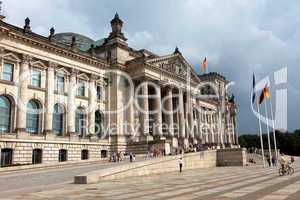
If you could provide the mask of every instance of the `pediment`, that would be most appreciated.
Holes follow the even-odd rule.
[[[186,60],[182,55],[177,53],[178,54],[173,54],[157,58],[150,59],[146,61],[146,63],[161,69],[165,71],[169,72],[182,77],[186,79],[186,76],[188,72],[189,70],[191,74],[191,79],[196,82],[198,82],[200,81],[194,69]]]
[[[18,56],[12,53],[6,53],[8,54],[4,54],[3,57],[5,59],[17,62],[20,62],[21,61]]]
[[[63,67],[60,68],[56,70],[56,74],[65,75],[70,75],[69,71],[65,68]]]
[[[162,69],[169,72],[174,73],[181,76],[186,76],[187,72],[187,69],[190,67],[182,57],[178,55],[170,55],[172,56],[168,56],[157,58],[151,59],[146,62],[146,63],[151,65]]]
[[[36,67],[43,69],[46,69],[47,67],[47,65],[46,64],[39,60],[36,61],[31,63],[31,66]]]
[[[81,79],[88,81],[89,79],[89,77],[84,73],[80,74],[79,73],[78,78]]]

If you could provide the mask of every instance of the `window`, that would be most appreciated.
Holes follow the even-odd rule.
[[[13,71],[14,65],[10,63],[4,63],[3,74],[3,75],[2,79],[8,81],[13,81]]]
[[[101,158],[107,158],[108,154],[108,151],[106,150],[101,150]]]
[[[33,149],[32,156],[32,164],[38,164],[42,163],[42,149]]]
[[[63,149],[60,149],[59,152],[59,156],[58,160],[59,158],[59,162],[63,162],[67,161],[67,150]]]
[[[77,95],[80,96],[85,96],[85,82],[83,81],[78,81],[78,86]]]
[[[10,103],[9,99],[4,96],[0,96],[0,133],[9,132],[10,132],[11,112],[11,101]]]
[[[82,150],[81,153],[81,160],[87,160],[89,157],[89,151],[87,150]]]
[[[39,87],[41,87],[41,71],[36,69],[33,69],[32,72],[32,78],[31,82],[32,86]]]
[[[75,125],[75,132],[79,134],[80,135],[84,134],[85,133],[85,129],[86,117],[83,109],[81,108],[80,108],[76,110]]]
[[[61,135],[63,134],[64,120],[64,109],[61,105],[57,104],[54,105],[53,120],[53,133],[58,134],[56,135]]]
[[[5,149],[1,149],[1,167],[6,167],[11,165],[12,164],[13,156],[13,149],[9,148],[3,148]]]
[[[33,100],[30,100],[27,104],[27,110],[26,127],[26,131],[29,133],[37,134],[39,131],[39,127],[40,117],[39,113],[40,105],[39,103]]]
[[[102,124],[102,115],[100,111],[99,110],[95,112],[95,133],[99,136],[97,137],[101,137],[102,135],[102,127],[103,129]]]
[[[101,95],[102,97],[101,92],[101,86],[97,85],[97,89],[96,87],[97,93],[97,100],[101,100]]]
[[[65,79],[63,75],[57,75],[56,78],[56,88],[58,92],[58,93],[62,94],[60,93],[64,93],[65,89]]]

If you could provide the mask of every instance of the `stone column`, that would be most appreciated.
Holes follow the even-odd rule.
[[[55,79],[54,70],[57,64],[50,62],[47,71],[47,81],[46,104],[45,123],[45,134],[50,134],[52,133],[53,125],[53,116],[54,98],[54,84]]]
[[[189,137],[194,138],[194,125],[193,114],[192,97],[190,93],[190,91],[188,91],[187,94],[187,108],[186,113],[188,114],[186,114],[188,121],[189,130],[188,135]]]
[[[168,87],[167,90],[167,95],[166,108],[169,113],[165,114],[167,115],[167,120],[169,128],[169,135],[174,136],[174,129],[173,127],[174,123],[173,112],[173,108],[172,91],[172,87]]]
[[[201,125],[201,116],[202,118],[201,113],[202,115],[201,110],[200,108],[197,112],[198,116],[197,122],[198,124],[198,132],[199,136],[198,134],[199,139],[202,141],[203,144],[203,137]]]
[[[75,88],[76,86],[76,79],[77,71],[75,70],[73,70],[70,76],[69,86],[68,93],[68,114],[67,121],[68,133],[70,134],[74,134],[75,132],[75,110],[76,112],[75,98],[77,89]]]
[[[212,140],[212,141],[210,142],[215,143],[215,137],[214,126],[214,122],[213,117],[214,119],[213,112],[211,112],[210,117],[210,121],[211,125],[210,123],[211,128]]]
[[[207,110],[204,115],[205,119],[204,118],[205,122],[205,126],[206,124],[205,131],[205,140],[208,145],[210,143],[209,138],[209,128],[208,117]]]
[[[143,83],[142,90],[143,99],[142,106],[143,111],[142,116],[142,131],[143,131],[142,135],[147,136],[145,137],[149,136],[149,108],[148,95],[148,85],[147,83]]]
[[[233,134],[232,123],[232,119],[230,114],[228,114],[228,122],[229,120],[228,124],[230,128],[229,135],[229,143],[230,145],[233,144]]]
[[[200,115],[199,117],[198,107],[197,108],[195,111],[195,120],[196,134],[195,136],[199,141],[200,137],[200,132],[199,119]],[[199,106],[197,105],[196,103],[196,106]]]
[[[128,124],[129,128],[128,126],[127,130],[131,136],[134,136],[135,134],[135,127],[134,129],[135,121],[135,110],[134,101],[135,101],[134,97],[135,89],[134,90],[135,86],[134,84],[131,92],[131,89],[128,90],[127,95],[128,101],[131,101],[128,108],[127,107],[127,112],[126,112],[128,117],[128,121],[127,119]]]
[[[18,138],[21,137],[22,133],[24,134],[26,131],[26,110],[28,98],[27,99],[28,91],[28,86],[30,82],[30,71],[29,66],[31,59],[32,58],[28,55],[23,55],[23,58],[20,65],[19,78],[18,82],[19,86],[18,91],[18,100],[17,119],[17,130]]]
[[[88,110],[88,121],[87,126],[89,127],[87,135],[94,136],[95,136],[95,113],[97,106],[96,100],[97,98],[96,84],[97,76],[93,76],[93,74],[90,79],[89,87],[90,85],[89,92],[89,106],[87,112]]]
[[[155,119],[156,125],[155,123],[156,128],[155,132],[156,136],[162,136],[162,114],[161,97],[161,89],[159,85],[157,89],[156,87],[156,92],[157,92],[155,100],[155,108],[156,112],[155,115]]]
[[[179,131],[179,135],[181,138],[185,138],[185,124],[184,109],[183,93],[183,92],[181,88],[179,88],[179,125],[180,123]]]

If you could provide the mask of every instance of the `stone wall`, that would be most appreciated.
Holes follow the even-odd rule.
[[[217,150],[217,165],[220,166],[245,166],[247,161],[246,154],[246,149],[244,148],[238,148],[234,149],[221,149]]]
[[[95,144],[91,144],[69,143],[58,143],[31,141],[15,142],[0,142],[0,151],[5,148],[9,148],[13,150],[13,155],[12,164],[16,165],[17,164],[32,164],[32,157],[33,149],[42,149],[42,163],[46,164],[47,163],[53,163],[58,162],[59,150],[62,149],[67,149],[67,161],[77,161],[81,160],[81,150],[88,150],[89,160],[101,159],[101,150],[107,150],[108,155],[109,157],[109,148],[107,145]]]
[[[76,176],[73,182],[80,184],[95,183],[101,180],[107,180],[118,179],[127,177],[131,177],[169,172],[179,170],[178,164],[178,160],[181,156],[183,159],[183,170],[190,169],[204,168],[215,167],[217,162],[217,158],[215,149],[210,151],[206,151],[202,152],[192,153],[182,155],[170,156],[138,162],[123,165],[105,169],[99,170],[85,174]]]

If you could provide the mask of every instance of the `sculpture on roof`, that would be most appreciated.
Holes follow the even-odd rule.
[[[28,17],[25,19],[24,32],[31,31],[30,23],[30,19]]]

